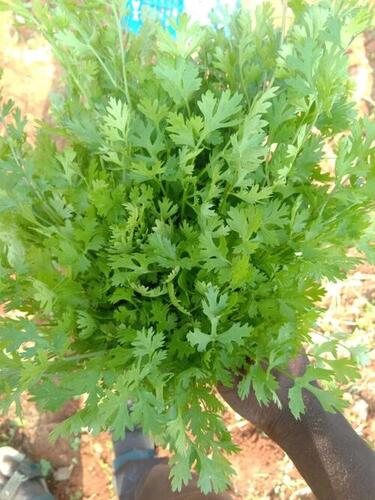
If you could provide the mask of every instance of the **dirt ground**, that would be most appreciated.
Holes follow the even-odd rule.
[[[24,417],[22,422],[13,414],[0,419],[0,446],[11,445],[25,452],[36,461],[40,461],[52,493],[60,500],[110,500],[116,498],[112,482],[111,465],[113,458],[111,436],[104,433],[96,438],[86,433],[66,439],[59,439],[54,445],[48,440],[49,433],[57,424],[75,411],[78,402],[74,400],[57,413],[41,414],[25,396],[23,403]],[[244,500],[287,499],[295,500],[313,498],[309,489],[285,454],[263,434],[228,410],[225,419],[235,442],[242,450],[232,461],[237,474],[233,487],[233,498]],[[12,98],[30,118],[29,133],[32,138],[35,119],[43,117],[48,109],[48,96],[59,77],[50,49],[39,36],[24,30],[14,30],[11,17],[1,12],[0,23],[0,67],[4,69],[2,84],[4,98]],[[324,304],[327,309],[320,321],[316,332],[339,331],[354,334],[355,340],[375,348],[375,267],[362,266],[352,272],[346,280],[333,284],[328,284]],[[375,442],[375,352],[372,350],[371,363],[362,370],[362,379],[345,388],[345,397],[348,401],[347,417],[358,433],[374,446]],[[369,113],[375,102],[375,87],[373,83],[373,70],[375,62],[375,33],[369,33],[357,40],[351,54],[353,77],[356,83],[356,96],[360,113]]]

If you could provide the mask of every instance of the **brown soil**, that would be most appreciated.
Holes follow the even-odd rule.
[[[0,420],[0,445],[12,446],[24,452],[33,460],[37,462],[41,461],[51,468],[48,478],[48,484],[52,493],[60,500],[96,499],[109,500],[115,497],[112,485],[112,444],[110,436],[104,433],[97,437],[84,433],[79,436],[68,439],[59,438],[54,444],[50,438],[50,433],[61,422],[77,410],[79,403],[75,401],[69,402],[57,413],[39,413],[33,403],[25,398],[22,403],[23,411],[23,420],[22,422],[12,413],[6,418]]]
[[[79,402],[73,401],[64,406],[58,413],[40,414],[33,403],[24,398],[22,405],[24,418],[22,422],[13,414],[0,420],[0,445],[12,446],[25,453],[36,462],[47,461],[51,466],[51,472],[48,476],[48,486],[58,500],[72,500],[85,499],[108,500],[116,498],[112,482],[112,469],[113,453],[111,437],[106,432],[96,437],[84,433],[79,436],[68,439],[60,438],[53,444],[49,437],[52,430],[62,421],[76,411]],[[231,411],[224,416],[228,426],[232,428],[233,441],[242,449],[240,453],[233,457],[232,463],[238,477],[233,486],[233,499],[261,498],[253,495],[263,491],[265,498],[273,498],[274,489],[273,478],[282,479],[284,454],[275,444],[258,431],[250,424],[240,421]],[[68,477],[64,480],[55,480],[61,471],[66,471]],[[165,455],[166,451],[160,450],[160,455]],[[300,477],[295,470],[294,477]]]
[[[278,474],[279,466],[284,457],[284,453],[270,440],[265,436],[259,433],[250,423],[242,428],[232,431],[233,441],[240,447],[241,452],[232,458],[232,463],[237,475],[237,480],[235,480],[233,485],[234,493],[233,497],[241,499],[248,498],[254,498],[256,493],[261,492],[266,496],[271,494],[275,486],[270,478],[274,475]]]

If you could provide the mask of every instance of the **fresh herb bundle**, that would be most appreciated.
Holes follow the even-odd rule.
[[[212,27],[195,26],[182,16],[174,38],[149,19],[138,36],[122,33],[122,0],[25,2],[8,0],[0,3],[22,16],[46,37],[65,72],[64,93],[54,96],[50,118],[39,124],[36,144],[30,144],[24,131],[25,121],[11,103],[2,104],[1,119],[7,130],[0,138],[0,301],[14,314],[0,319],[0,378],[1,406],[4,411],[26,390],[43,410],[56,410],[68,399],[85,395],[83,408],[63,423],[60,432],[112,430],[117,437],[137,424],[172,452],[171,482],[177,490],[190,479],[192,466],[200,473],[199,485],[203,492],[226,490],[233,472],[226,454],[236,450],[221,418],[223,408],[214,391],[218,381],[229,385],[233,373],[243,373],[238,392],[244,399],[252,387],[262,405],[278,399],[273,369],[283,369],[310,339],[309,333],[320,312],[315,304],[322,295],[322,278],[339,279],[358,260],[348,256],[348,249],[356,245],[369,226],[375,185],[374,123],[355,117],[346,51],[353,38],[371,22],[371,14],[350,0],[324,0],[312,5],[296,0],[289,2],[294,21],[288,29],[286,8],[279,28],[275,26],[271,5],[264,3],[252,17],[244,10],[229,19],[216,15]],[[297,419],[303,411],[302,389],[313,391],[328,412],[343,407],[335,384],[357,377],[363,347],[353,348],[345,359],[337,358],[337,338],[330,337],[310,353],[311,365],[289,392],[290,408]],[[333,169],[325,168],[327,142],[334,152]],[[310,384],[317,378],[328,390]]]

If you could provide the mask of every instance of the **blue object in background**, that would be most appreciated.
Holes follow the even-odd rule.
[[[128,0],[126,4],[128,9],[128,14],[124,20],[124,28],[135,33],[139,32],[142,25],[142,9],[146,8],[154,10],[156,15],[160,20],[163,26],[171,32],[171,34],[175,34],[174,30],[170,25],[169,21],[172,19],[177,20],[179,15],[184,11],[184,0]]]
[[[144,8],[151,10],[155,17],[159,19],[163,27],[169,31],[173,37],[176,34],[174,29],[171,25],[170,21],[177,21],[180,14],[186,12],[192,20],[204,24],[210,24],[210,11],[222,8],[226,9],[229,14],[241,5],[241,0],[124,0],[127,8],[128,12],[123,21],[123,25],[126,30],[138,33],[143,23],[142,12]]]

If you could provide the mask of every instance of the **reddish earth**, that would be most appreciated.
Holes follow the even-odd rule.
[[[50,441],[49,434],[60,422],[71,415],[78,407],[79,403],[75,401],[69,402],[61,411],[54,413],[39,413],[34,404],[24,397],[23,404],[24,419],[22,423],[13,413],[6,418],[0,418],[0,446],[12,446],[24,452],[36,462],[42,461],[51,469],[48,475],[48,486],[58,500],[111,500],[116,498],[113,486],[112,468],[113,454],[111,436],[105,433],[95,437],[85,433],[68,439],[59,438],[55,444]],[[295,468],[278,446],[248,423],[242,420],[232,412],[226,411],[225,421],[232,434],[234,443],[238,445],[242,452],[232,458],[232,463],[237,475],[233,483],[232,495],[233,499],[249,500],[310,499],[314,498]],[[353,425],[371,442],[374,434],[375,401],[367,387],[361,387],[358,401],[364,402],[369,407],[366,416],[356,415],[355,404],[347,416]],[[166,452],[159,449],[159,454],[165,456]]]
[[[78,401],[72,401],[57,413],[40,414],[33,403],[25,399],[23,403],[24,419],[21,423],[13,414],[7,419],[0,419],[0,445],[10,445],[24,452],[36,462],[42,460],[47,467],[52,468],[47,478],[50,489],[57,499],[62,500],[94,499],[109,500],[115,497],[111,482],[112,445],[110,436],[103,434],[95,438],[87,434],[67,439],[60,438],[53,444],[49,437],[52,430],[62,421],[75,412],[78,406]]]
[[[260,433],[252,425],[248,424],[240,429],[236,429],[233,433],[233,440],[241,449],[241,453],[237,456],[233,456],[232,464],[237,474],[237,478],[234,482],[233,487],[233,497],[242,499],[247,498],[251,498],[251,494],[257,491],[263,491],[265,495],[272,493],[273,487],[277,485],[272,483],[272,475],[276,473],[278,468],[277,464],[283,459],[284,453],[270,440]]]
[[[35,461],[47,461],[52,467],[51,472],[48,476],[48,482],[51,492],[60,500],[71,500],[86,499],[109,500],[115,498],[112,482],[112,470],[111,466],[113,458],[111,436],[104,433],[97,437],[84,433],[79,437],[68,439],[59,438],[55,444],[49,440],[49,433],[63,420],[71,415],[78,407],[78,402],[71,402],[57,413],[40,414],[33,403],[25,399],[23,403],[24,419],[22,423],[13,415],[6,419],[0,419],[0,445],[10,445],[24,452]],[[247,495],[256,490],[269,494],[273,491],[272,476],[277,474],[278,464],[285,457],[281,450],[252,426],[237,420],[233,414],[227,413],[226,418],[228,426],[232,428],[233,440],[242,450],[233,460],[233,466],[239,475],[233,486],[233,498],[255,498]],[[61,481],[54,478],[64,471],[69,477]],[[165,455],[162,449],[159,454]]]

